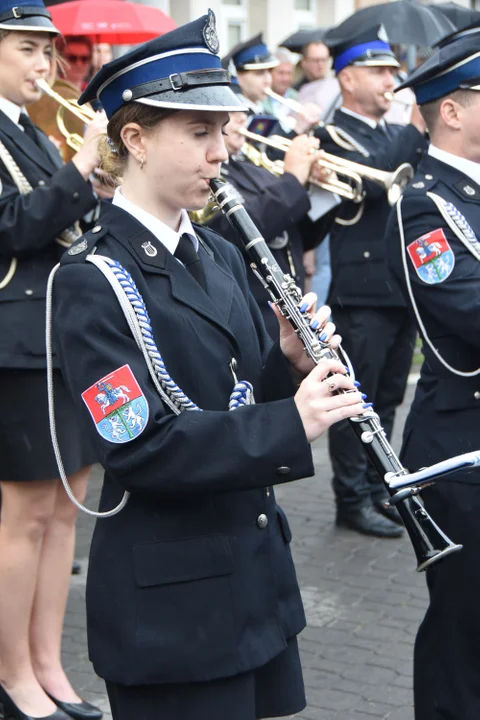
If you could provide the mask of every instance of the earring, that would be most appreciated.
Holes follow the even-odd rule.
[[[145,160],[144,156],[143,155],[140,159],[140,168],[142,171],[144,166]]]

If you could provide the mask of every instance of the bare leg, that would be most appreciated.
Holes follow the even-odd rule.
[[[61,664],[61,641],[75,542],[75,524],[77,509],[68,497],[59,480],[53,515],[45,534],[40,561],[40,567],[30,626],[30,643],[33,667],[39,683],[54,697],[65,702],[82,702],[71,686]],[[84,468],[68,478],[76,499],[84,501],[90,468]]]
[[[43,539],[55,507],[57,480],[33,482],[1,482],[2,502],[2,512],[0,530],[0,682],[12,699],[24,713],[35,716],[46,716],[55,711],[56,707],[40,687],[31,663],[29,636],[30,620],[37,582]]]

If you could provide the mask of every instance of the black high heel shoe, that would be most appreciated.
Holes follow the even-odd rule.
[[[0,717],[4,718],[4,720],[69,720],[69,716],[59,708],[53,713],[47,716],[39,717],[34,717],[27,715],[20,710],[13,701],[2,686],[0,684]]]
[[[68,718],[73,718],[76,720],[100,720],[103,716],[103,712],[97,707],[85,701],[78,703],[70,703],[61,701],[57,699],[45,690],[50,698],[62,712],[62,718],[64,712]],[[58,720],[55,717],[54,720]]]

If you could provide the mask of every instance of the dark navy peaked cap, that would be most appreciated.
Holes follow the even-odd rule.
[[[264,42],[262,33],[261,33],[249,39],[236,45],[232,49],[222,60],[223,67],[228,67],[231,63],[237,71],[242,71],[270,69],[279,65],[279,60],[273,56]]]
[[[417,103],[422,105],[444,97],[459,89],[480,91],[480,49],[478,33],[462,35],[441,47],[439,47],[429,59],[412,73],[403,83],[396,88],[395,92],[405,87],[410,87],[415,92]]]
[[[335,41],[327,41],[333,60],[333,66],[336,74],[349,65],[364,67],[376,67],[381,66],[398,68],[399,64],[390,46],[384,25],[377,25],[346,39]]]
[[[480,20],[476,20],[475,22],[469,25],[456,30],[448,35],[440,39],[433,47],[436,48],[441,48],[458,40],[476,35],[478,41],[480,33]]]
[[[98,97],[109,119],[123,105],[134,102],[161,108],[218,111],[236,111],[245,109],[230,87],[230,75],[222,66],[218,54],[219,44],[215,26],[215,15],[210,9],[207,15],[139,46],[128,53],[103,66],[93,78],[79,99],[79,105]]]
[[[0,0],[0,29],[11,30],[30,31],[45,32],[55,34],[60,34],[59,30],[53,25],[50,13],[45,6],[42,0]]]

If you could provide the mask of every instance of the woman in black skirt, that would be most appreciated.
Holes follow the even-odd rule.
[[[5,717],[99,718],[102,712],[81,702],[66,676],[60,661],[61,636],[74,548],[76,510],[63,489],[50,440],[47,405],[44,327],[46,284],[50,272],[77,234],[67,228],[98,205],[89,176],[98,164],[98,136],[106,126],[103,116],[93,122],[80,152],[65,167],[54,145],[33,125],[24,109],[41,96],[35,80],[49,77],[54,63],[52,41],[57,33],[41,0],[0,1],[0,459],[1,512],[0,537],[0,707]],[[59,438],[71,487],[80,500],[85,494],[90,464],[96,460],[58,370],[54,371],[54,380]]]
[[[109,117],[106,165],[124,179],[102,221],[65,255],[54,282],[53,327],[65,382],[84,418],[105,471],[100,510],[113,509],[126,490],[131,494],[123,511],[97,522],[91,549],[87,590],[89,653],[97,673],[106,680],[114,720],[246,720],[295,714],[306,705],[296,637],[306,623],[289,547],[291,535],[285,513],[277,506],[272,485],[314,474],[310,443],[336,421],[362,413],[363,399],[339,361],[324,361],[314,369],[289,323],[282,319],[280,341],[273,346],[249,289],[244,260],[236,247],[209,229],[192,225],[185,209],[201,210],[209,198],[209,179],[216,177],[227,156],[223,135],[230,113],[243,109],[220,62],[214,15],[210,14],[146,44],[103,67],[79,101],[99,97]],[[326,306],[315,313],[315,296],[303,300],[325,340],[334,332]],[[251,383],[257,404],[243,404],[249,393],[231,399],[241,406],[229,411],[229,399],[237,377]],[[134,337],[147,348],[148,364]],[[334,388],[347,388],[350,393],[331,395]]]

